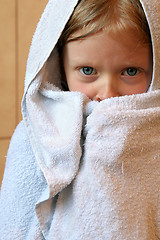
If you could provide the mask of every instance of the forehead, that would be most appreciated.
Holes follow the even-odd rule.
[[[142,42],[144,43],[151,44],[151,42],[148,38],[148,35],[142,31],[140,31],[136,28],[131,26],[126,23],[126,26],[123,28],[117,26],[117,24],[112,25],[111,27],[107,26],[103,26],[105,27],[98,29],[97,32],[95,27],[95,29],[89,26],[85,26],[79,30],[71,34],[67,41],[67,42],[79,40],[83,40],[90,37],[95,36],[100,36],[104,34],[107,34],[113,38],[115,38],[115,39],[120,37],[121,39],[122,40],[126,38],[127,38],[127,41],[130,41],[131,39],[136,40],[142,43]]]
[[[149,68],[152,64],[152,52],[148,44],[142,44],[136,35],[132,32],[126,35],[122,33],[115,35],[111,35],[104,31],[105,32],[100,32],[89,36],[83,39],[67,43],[64,48],[63,57],[64,63],[68,62],[68,66],[69,65],[74,68],[79,67],[89,66],[98,69],[112,71],[118,71],[124,68],[129,67]]]
[[[129,55],[133,55],[133,54],[142,52],[145,48],[147,49],[149,45],[150,44],[144,44],[142,41],[142,36],[141,36],[136,32],[131,29],[127,31],[119,32],[115,33],[102,30],[94,34],[93,34],[81,39],[72,41],[66,44],[68,48],[68,50],[72,51],[73,55],[77,55],[78,50],[79,54],[83,53],[84,55],[85,51],[90,57],[95,53],[96,55],[99,54],[105,53],[105,51],[106,51],[112,55],[113,53],[113,49],[115,50],[114,52],[115,54],[117,50],[117,54],[121,53],[123,56],[125,52]],[[84,34],[84,30],[82,30],[77,32],[74,36],[76,38],[80,33]]]

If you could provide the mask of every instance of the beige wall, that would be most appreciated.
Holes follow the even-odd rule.
[[[36,25],[45,6],[48,0],[0,0],[0,31],[1,35],[0,40],[0,186],[2,180],[6,157],[7,151],[11,137],[17,124],[20,122],[21,118],[20,105],[23,93],[24,80],[27,57],[32,38]]]

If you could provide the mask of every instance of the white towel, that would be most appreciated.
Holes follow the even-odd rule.
[[[59,68],[59,60],[56,47],[57,41],[77,2],[73,0],[50,0],[37,27],[32,43],[27,65],[25,84],[25,91],[22,103],[23,122],[18,127],[13,137],[9,150],[0,199],[0,239],[6,240],[15,239],[40,240],[44,239],[49,240],[102,240],[121,239],[155,240],[160,239],[160,129],[160,78],[160,4],[158,0],[145,0],[141,1],[148,20],[152,36],[153,52],[153,62],[154,66],[152,82],[149,91],[146,93],[107,99],[99,103],[88,99],[84,94],[77,92],[64,92],[61,88],[61,76]]]

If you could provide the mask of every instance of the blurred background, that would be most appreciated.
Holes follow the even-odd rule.
[[[49,0],[0,0],[0,187],[2,181],[6,158],[7,152],[9,145],[11,137],[17,125],[22,119],[21,112],[21,100],[23,95],[24,83],[26,64],[28,53],[34,31],[41,15],[48,1]]]

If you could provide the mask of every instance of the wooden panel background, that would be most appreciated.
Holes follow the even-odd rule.
[[[48,1],[46,0],[0,0],[0,30],[1,34],[0,43],[0,98],[0,163],[0,186],[3,176],[4,169],[6,158],[7,152],[10,140],[15,128],[22,118],[20,106],[23,93],[26,64],[28,53],[32,38],[34,32],[39,19],[44,8]]]

